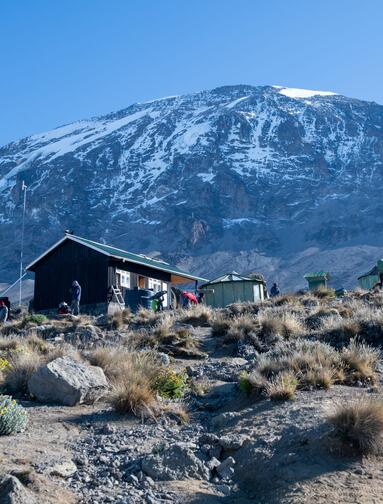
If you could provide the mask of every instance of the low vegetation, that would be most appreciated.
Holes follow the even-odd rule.
[[[347,450],[351,449],[361,454],[378,454],[382,452],[383,444],[383,401],[372,399],[360,399],[348,403],[339,405],[329,414],[328,418],[330,422],[334,427],[336,436],[340,439],[343,449]]]
[[[28,417],[26,410],[13,399],[9,396],[0,395],[0,435],[9,435],[17,433],[23,431],[27,425]]]

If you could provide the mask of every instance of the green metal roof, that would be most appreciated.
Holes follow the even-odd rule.
[[[305,279],[328,279],[330,278],[330,274],[327,272],[321,271],[317,271],[319,272],[314,272],[306,273],[304,276]]]
[[[31,263],[26,269],[29,269],[33,266],[48,253],[62,243],[65,239],[69,239],[99,251],[99,252],[109,256],[139,264],[170,273],[193,280],[207,281],[207,279],[193,275],[167,263],[164,261],[151,258],[142,254],[136,254],[108,245],[96,242],[85,238],[70,234],[66,234],[65,237],[58,242],[41,256]]]
[[[253,282],[264,283],[264,280],[262,276],[253,274],[253,276],[243,276],[234,271],[223,275],[215,279],[210,281],[200,287],[206,287],[213,284],[217,284],[227,282],[225,283],[232,282]]]

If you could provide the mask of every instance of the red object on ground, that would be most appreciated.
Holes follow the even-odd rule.
[[[183,291],[182,294],[182,296],[187,297],[191,303],[196,304],[198,304],[198,301],[196,295],[192,293],[187,291]]]

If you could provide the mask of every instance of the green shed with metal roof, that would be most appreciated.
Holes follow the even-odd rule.
[[[307,281],[309,290],[315,290],[321,287],[327,287],[328,283],[330,279],[330,274],[327,272],[322,271],[319,271],[315,272],[310,272],[305,274],[304,277]]]
[[[216,308],[222,308],[230,304],[237,302],[260,302],[264,300],[266,296],[266,284],[262,275],[253,273],[246,276],[241,275],[235,272],[228,273],[201,285],[200,290],[205,293],[205,300],[207,305]]]

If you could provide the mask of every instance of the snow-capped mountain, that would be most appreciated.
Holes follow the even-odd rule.
[[[71,124],[12,143],[0,149],[0,242],[1,248],[0,281],[16,280],[22,210],[21,183],[24,179],[28,188],[25,249],[26,261],[40,253],[68,228],[78,234],[137,252],[156,253],[208,277],[231,270],[264,272],[270,280],[279,280],[284,288],[303,286],[302,274],[308,270],[332,270],[337,284],[350,285],[383,254],[382,228],[383,138],[383,106],[330,93],[270,86],[237,85],[135,104],[121,111]]]

